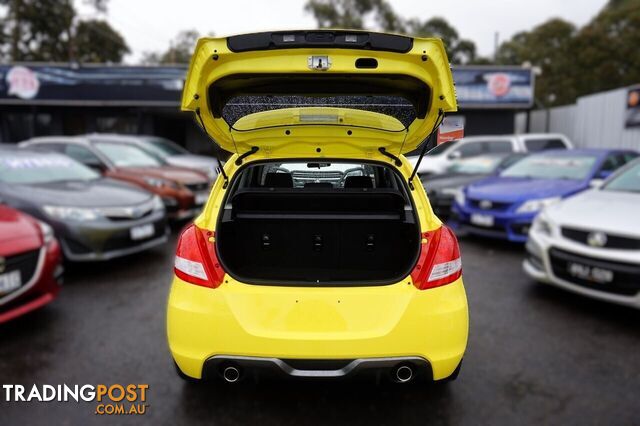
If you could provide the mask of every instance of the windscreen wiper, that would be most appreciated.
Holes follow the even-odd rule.
[[[229,181],[228,177],[225,172],[221,161],[219,155],[218,149],[216,147],[215,153],[218,164],[218,168],[224,179],[223,189],[227,188]],[[195,113],[198,118],[204,132],[210,140],[214,142],[214,144],[218,145],[217,143],[213,138],[208,132],[205,126],[201,114],[199,107],[195,109]]]
[[[424,141],[420,155],[416,163],[412,173],[408,179],[408,183],[411,190],[415,189],[412,182],[417,172],[421,162],[426,152],[429,145],[428,140],[433,136],[435,132],[442,123],[444,119],[444,113],[443,109],[439,109],[437,118],[431,131]]]

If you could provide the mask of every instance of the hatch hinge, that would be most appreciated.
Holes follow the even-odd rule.
[[[421,162],[423,158],[427,151],[427,147],[429,146],[429,140],[435,133],[438,128],[441,124],[444,118],[444,110],[439,108],[438,114],[433,127],[430,133],[425,139],[422,144],[422,148],[419,157],[411,174],[408,180],[408,183],[411,190],[414,190],[413,180],[416,175]]]
[[[221,161],[219,155],[218,149],[215,149],[215,153],[218,165],[219,170],[224,179],[223,189],[227,188],[229,181],[228,177],[225,172]],[[208,132],[203,121],[199,107],[195,108],[195,113],[201,125],[203,131],[207,136],[210,140],[214,142],[214,144],[218,145],[214,139]]]
[[[395,164],[398,168],[402,166],[402,162],[399,157],[387,151],[385,147],[381,147],[377,150],[383,155],[394,160]]]
[[[249,156],[255,154],[259,149],[259,147],[255,146],[253,146],[250,150],[242,154],[236,159],[235,164],[238,166],[242,165],[244,159]]]

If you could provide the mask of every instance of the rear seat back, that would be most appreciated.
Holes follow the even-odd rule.
[[[272,188],[293,188],[293,179],[291,173],[277,173],[271,172],[266,174],[265,178],[265,182],[264,186]]]
[[[372,179],[368,176],[348,176],[344,182],[344,188],[373,188],[373,184]]]

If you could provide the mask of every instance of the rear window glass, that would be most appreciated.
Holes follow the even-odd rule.
[[[358,162],[317,162],[272,162],[250,166],[244,173],[240,187],[246,188],[313,189],[328,190],[354,189],[399,188],[395,176],[387,167],[375,164]]]
[[[566,149],[567,147],[564,142],[560,139],[554,138],[556,139],[531,139],[525,140],[525,146],[528,151],[533,152],[551,149]]]
[[[0,182],[19,184],[30,184],[65,181],[81,181],[97,179],[99,174],[85,166],[67,157],[59,155],[31,155],[19,154],[15,155],[0,153]]]

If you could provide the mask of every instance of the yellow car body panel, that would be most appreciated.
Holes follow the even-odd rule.
[[[199,111],[207,131],[222,148],[230,152],[244,152],[251,148],[250,144],[238,139],[243,132],[234,128],[222,118],[213,118],[208,88],[217,81],[225,77],[246,73],[275,75],[308,74],[348,74],[354,77],[379,74],[408,76],[425,83],[432,90],[426,107],[428,112],[424,118],[414,120],[405,131],[399,132],[392,138],[386,141],[387,146],[396,146],[403,154],[415,150],[422,142],[435,125],[440,111],[444,113],[457,111],[457,105],[451,70],[442,40],[433,38],[414,38],[411,50],[405,53],[369,50],[364,51],[340,48],[309,48],[262,50],[237,53],[229,49],[226,38],[202,38],[198,42],[192,57],[184,88],[181,106],[184,111]],[[308,68],[308,57],[319,54],[325,55],[331,59],[331,67],[324,72]],[[377,60],[378,66],[374,69],[355,68],[355,59],[364,57]],[[362,140],[363,146],[376,149],[381,146]],[[337,127],[344,133],[344,127],[354,124],[346,120]],[[252,138],[262,130],[250,132]],[[380,131],[388,137],[390,132]],[[322,128],[332,127],[323,123]]]
[[[349,359],[412,356],[423,358],[431,364],[434,380],[446,378],[452,373],[461,361],[467,342],[468,313],[462,279],[448,285],[426,291],[416,289],[409,278],[393,285],[368,287],[326,288],[259,286],[240,283],[228,277],[222,286],[214,290],[189,284],[175,277],[171,290],[168,315],[168,334],[171,350],[178,367],[189,376],[200,379],[204,361],[216,355],[236,355],[291,359]]]
[[[240,282],[227,274],[219,287],[214,289],[190,284],[174,276],[168,302],[167,329],[170,349],[177,366],[187,376],[201,379],[205,362],[212,357],[224,355],[293,359],[352,359],[409,356],[422,358],[429,363],[435,380],[449,377],[461,362],[466,348],[468,331],[468,309],[462,278],[450,284],[426,290],[417,290],[410,275],[395,284],[345,287],[317,287],[281,285],[256,285]],[[202,39],[198,43],[185,86],[182,108],[190,111],[200,107],[206,129],[222,148],[242,154],[255,145],[260,149],[237,165],[238,154],[232,155],[223,167],[230,180],[244,167],[254,162],[300,159],[311,160],[357,160],[384,163],[397,170],[406,181],[412,175],[412,166],[401,153],[412,149],[427,135],[437,118],[436,109],[455,110],[455,98],[446,55],[439,40],[415,39],[412,50],[407,54],[367,51],[365,56],[378,58],[383,69],[358,71],[413,74],[435,87],[433,105],[425,120],[416,120],[408,131],[393,132],[400,127],[392,119],[367,112],[348,110],[334,111],[330,108],[313,111],[283,110],[254,114],[239,120],[236,127],[250,129],[262,121],[274,126],[252,131],[231,131],[228,125],[216,121],[207,109],[206,88],[217,78],[249,69],[259,72],[307,72],[306,59],[316,49],[300,49],[238,53],[229,52],[225,39]],[[347,114],[350,124],[382,121],[386,130],[364,126],[351,129],[324,123],[290,128],[289,135],[277,124],[279,120],[291,121],[292,114]],[[231,187],[219,174],[203,212],[194,220],[197,227],[215,231],[226,194]],[[438,229],[442,224],[434,214],[420,180],[416,177],[410,190],[420,231],[424,233]],[[321,49],[332,57],[332,70],[345,70],[353,65],[353,59],[362,56],[362,51],[343,49]],[[378,150],[385,146],[402,161],[401,167]],[[429,57],[429,61],[422,62],[423,50]],[[213,54],[220,55],[217,61],[210,60]]]

